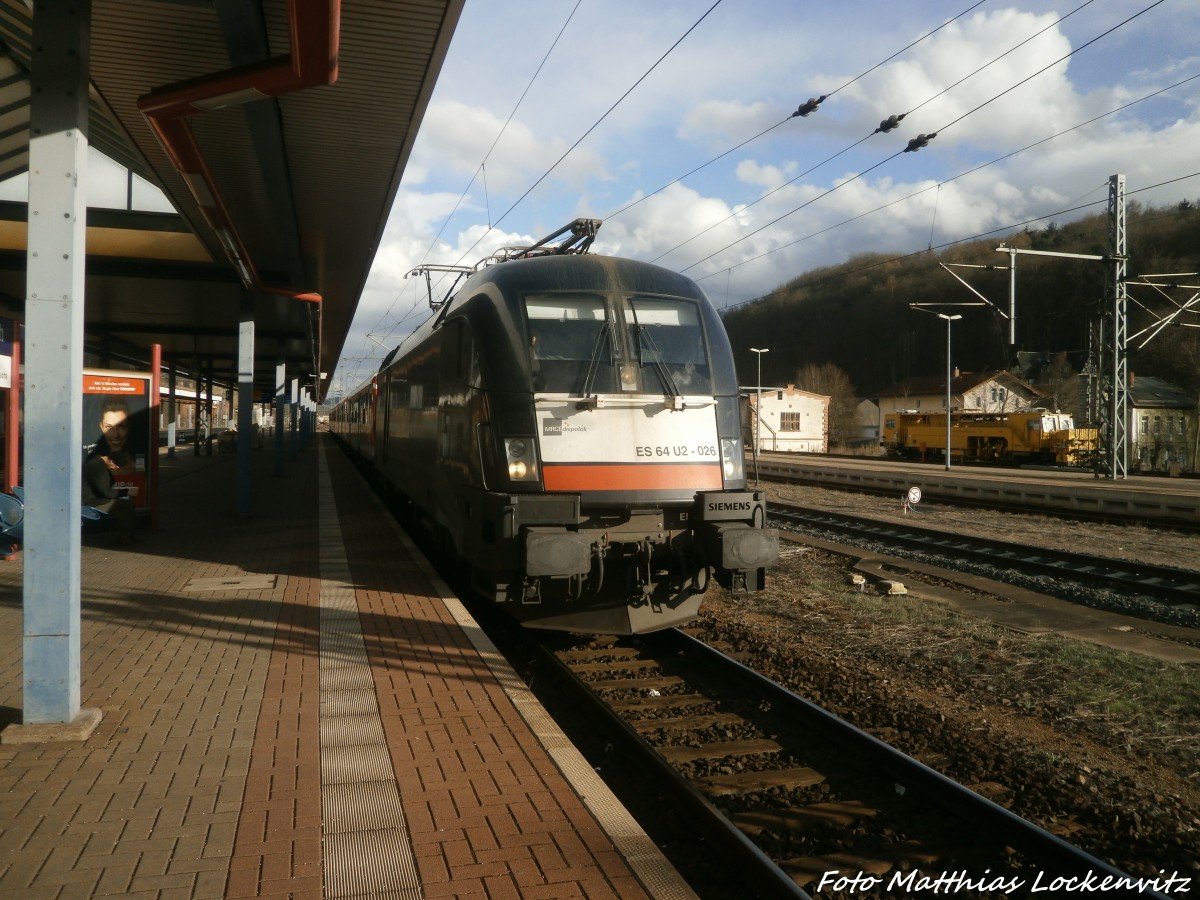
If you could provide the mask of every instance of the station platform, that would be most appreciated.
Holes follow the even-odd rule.
[[[254,514],[234,514],[234,456],[196,457],[188,447],[161,461],[160,528],[140,531],[133,546],[118,546],[116,534],[85,533],[82,555],[82,705],[103,713],[96,730],[84,742],[0,743],[0,896],[18,898],[132,897],[627,898],[695,896],[569,742],[367,489],[362,479],[327,435],[318,435],[275,476],[272,448],[254,451]],[[0,563],[0,728],[21,722],[22,559]]]

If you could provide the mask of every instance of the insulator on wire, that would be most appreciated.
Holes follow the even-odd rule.
[[[936,137],[936,133],[920,134],[915,138],[911,139],[903,152],[914,152],[928,145],[929,141]]]
[[[817,110],[820,104],[825,100],[827,95],[822,95],[817,98],[809,98],[805,103],[801,104],[798,108],[792,115],[792,117],[800,116],[805,117]]]
[[[886,133],[896,128],[907,114],[893,114],[886,119],[882,120],[879,126],[874,133]]]

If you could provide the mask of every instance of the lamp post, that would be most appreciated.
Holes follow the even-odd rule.
[[[758,456],[760,437],[762,382],[761,371],[762,355],[770,349],[750,348],[751,352],[757,353],[757,371],[754,440],[753,456],[755,467],[755,485],[759,486]]]
[[[963,318],[958,314],[950,315],[924,308],[917,304],[910,304],[910,308],[916,309],[930,313],[946,321],[946,432],[945,469],[949,470],[951,466],[951,379],[952,375],[951,364],[951,326],[953,321]]]

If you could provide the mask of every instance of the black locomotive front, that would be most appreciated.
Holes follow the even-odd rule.
[[[763,494],[746,489],[735,368],[721,320],[694,282],[668,270],[634,261],[574,254],[510,260],[472,274],[447,304],[392,355],[378,375],[374,450],[376,467],[411,504],[414,515],[470,572],[472,585],[533,627],[609,633],[638,633],[676,625],[694,617],[711,575],[733,589],[757,590],[778,553],[777,536],[766,526]]]

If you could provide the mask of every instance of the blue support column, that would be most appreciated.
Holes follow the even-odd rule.
[[[241,299],[238,349],[237,426],[237,470],[235,508],[239,514],[245,515],[251,513],[253,506],[253,480],[252,476],[253,422],[254,398],[253,394],[255,325],[254,316],[254,294],[245,291]]]
[[[81,710],[80,516],[82,453],[82,365],[83,361],[90,0],[62,0],[34,6],[29,179],[26,323],[25,488],[26,493],[23,591],[23,724],[5,730],[4,743],[85,738],[100,720],[99,710]]]

